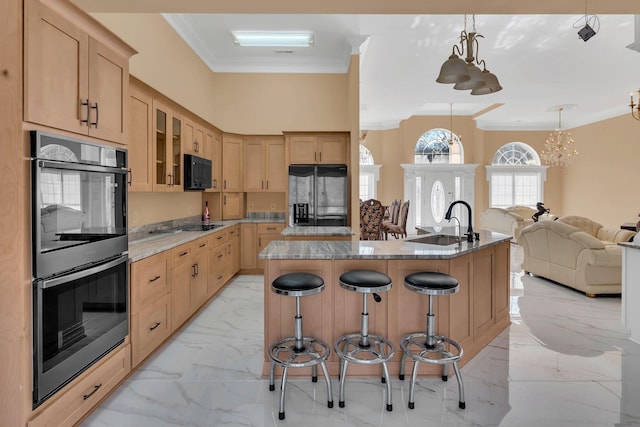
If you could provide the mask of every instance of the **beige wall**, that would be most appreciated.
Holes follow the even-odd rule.
[[[130,65],[131,74],[225,132],[248,134],[278,134],[284,131],[345,131],[350,129],[348,109],[348,74],[283,74],[261,73],[213,73],[159,14],[144,14],[94,14],[93,16],[139,52],[131,58]]]
[[[352,134],[352,158],[357,159],[358,123],[358,88],[359,61],[352,61],[348,74],[260,74],[212,73],[158,14],[98,14],[94,16],[140,52],[131,59],[131,73],[224,131],[248,134],[277,134],[284,130],[350,130]],[[552,167],[548,169],[545,187],[545,205],[558,215],[575,214],[587,216],[608,226],[617,226],[623,222],[635,221],[640,208],[637,204],[638,192],[633,185],[638,179],[640,171],[634,164],[640,153],[640,124],[626,115],[572,130],[581,156],[567,168]],[[399,164],[413,162],[413,148],[418,137],[425,131],[435,127],[450,128],[450,116],[416,116],[403,121],[397,129],[368,132],[366,143],[381,167],[378,195],[383,202],[403,196],[403,171]],[[466,163],[477,163],[481,165],[476,171],[476,217],[488,204],[488,186],[483,165],[489,164],[496,149],[508,142],[521,140],[540,152],[549,131],[484,131],[476,129],[474,120],[468,116],[453,116],[453,131],[462,136]],[[129,199],[139,211],[135,223],[166,216],[158,212],[165,199],[165,194],[140,196],[133,194]],[[180,215],[189,210],[199,212],[200,206],[191,194],[174,214]],[[357,199],[358,179],[352,179],[352,205]],[[354,226],[357,216],[351,215]],[[145,209],[156,211],[147,213]]]
[[[624,222],[635,222],[640,211],[640,192],[633,184],[640,181],[640,169],[636,164],[640,154],[640,124],[627,115],[614,118],[571,130],[580,156],[566,168],[548,167],[545,185],[544,202],[556,215],[579,215],[591,218],[609,227],[617,227]],[[378,198],[384,202],[389,202],[395,198],[403,198],[403,172],[400,163],[413,163],[413,150],[420,135],[430,129],[437,127],[450,128],[449,117],[441,116],[416,116],[402,122],[399,128],[385,131],[369,131],[366,140],[367,147],[373,154],[376,164],[382,164],[378,186]],[[453,132],[462,135],[466,163],[477,163],[481,165],[476,171],[475,222],[479,223],[477,214],[488,207],[488,187],[484,165],[490,164],[496,150],[506,143],[516,141],[526,143],[540,153],[550,131],[484,131],[475,128],[474,121],[469,117],[454,117]]]

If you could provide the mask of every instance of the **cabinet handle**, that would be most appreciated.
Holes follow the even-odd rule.
[[[81,119],[80,121],[87,126],[89,126],[89,100],[87,99],[83,101],[81,101],[81,106],[87,107],[86,108],[86,119]]]
[[[259,237],[258,240],[258,245],[260,248],[261,244],[261,237]]]
[[[95,115],[96,117],[95,122],[90,123],[90,125],[92,125],[96,128],[98,128],[99,116],[99,111],[98,104],[97,102],[89,108],[94,109],[95,109]]]
[[[155,277],[149,280],[149,283],[155,282],[156,281],[162,277],[160,275],[156,275]]]
[[[206,246],[207,244],[208,243],[203,243],[199,245],[199,248],[202,248]]]
[[[218,254],[217,258],[219,259],[223,257],[224,255],[222,254]]]
[[[226,205],[226,194],[224,197],[224,205]]]
[[[321,163],[322,159],[322,152],[320,152],[319,155],[319,160]]]
[[[261,180],[261,189],[264,189],[264,182],[265,181]]]
[[[132,185],[132,170],[130,167],[127,172],[128,172],[128,179],[127,183],[129,187],[130,186]]]
[[[266,188],[268,191],[269,187],[269,182],[267,179],[266,184]]]
[[[88,399],[102,387],[102,383],[99,384],[95,385],[94,384],[94,388],[90,393],[83,395],[83,400],[87,401],[86,400]]]
[[[317,161],[317,152],[314,152],[314,161]]]
[[[218,240],[220,240],[224,237],[222,236],[217,236],[216,239]]]
[[[148,329],[151,331],[155,330],[159,325],[160,327],[161,322],[156,322],[156,323]]]
[[[226,180],[227,179],[223,180],[223,189],[226,189]]]
[[[193,264],[192,267],[192,272],[193,270],[192,277],[195,278],[197,277],[197,264]]]
[[[199,152],[199,143],[198,141],[194,141],[194,148],[195,146],[194,150],[195,152]]]
[[[267,230],[276,230],[276,227],[267,227]]]
[[[220,275],[216,278],[219,280],[221,280],[223,277],[223,275]]]
[[[217,188],[217,179],[214,179],[213,182],[213,188]]]
[[[179,254],[180,257],[184,256],[188,254],[188,251],[186,251]]]

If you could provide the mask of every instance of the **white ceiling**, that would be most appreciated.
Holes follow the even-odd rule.
[[[361,129],[373,130],[397,127],[400,121],[414,115],[449,115],[452,103],[453,115],[476,115],[477,126],[482,129],[553,129],[558,127],[558,106],[563,105],[562,128],[570,128],[628,113],[629,94],[640,86],[640,52],[625,47],[634,43],[634,15],[598,15],[600,26],[598,33],[585,43],[576,34],[583,24],[581,15],[476,15],[476,30],[485,37],[479,40],[479,57],[485,60],[487,69],[497,75],[504,90],[493,94],[478,96],[435,82],[441,65],[448,57],[464,26],[463,15],[332,15],[162,14],[165,18],[214,72],[346,73],[351,53],[361,52],[361,100],[360,117]],[[308,48],[249,48],[235,46],[230,30],[310,30],[314,32],[315,46]],[[469,14],[467,28],[471,31],[473,18]]]

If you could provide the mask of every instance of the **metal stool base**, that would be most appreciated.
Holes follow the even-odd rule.
[[[367,336],[368,345],[362,346],[363,335],[359,333],[354,333],[340,337],[335,343],[334,350],[340,359],[340,381],[339,404],[341,408],[345,406],[344,392],[347,369],[349,362],[371,365],[376,364],[382,364],[383,374],[382,379],[382,383],[386,383],[387,393],[387,398],[386,411],[392,411],[392,397],[390,377],[387,362],[394,357],[396,350],[392,342],[380,336],[372,335]]]
[[[414,410],[414,391],[419,362],[443,365],[443,372],[442,377],[443,381],[447,381],[448,377],[447,372],[447,365],[452,364],[455,372],[459,391],[459,409],[465,409],[464,386],[458,365],[458,361],[463,357],[463,348],[455,341],[446,337],[435,335],[430,337],[425,333],[413,333],[403,336],[400,341],[400,345],[402,352],[399,379],[404,380],[405,361],[407,356],[413,359],[414,363],[410,383],[409,402],[408,407]],[[455,354],[446,349],[447,344],[455,349]],[[433,344],[430,347],[427,343],[429,338]]]
[[[317,366],[320,365],[324,375],[327,387],[328,405],[329,409],[333,407],[332,391],[332,387],[325,361],[326,361],[330,353],[330,348],[324,341],[311,337],[302,337],[302,348],[296,349],[296,343],[298,340],[294,337],[288,337],[280,340],[271,345],[269,349],[269,356],[271,360],[270,375],[270,382],[269,391],[275,390],[274,380],[275,374],[275,365],[280,365],[283,369],[279,408],[279,420],[285,419],[284,402],[284,398],[289,368],[301,368],[312,367],[312,381],[317,383]]]

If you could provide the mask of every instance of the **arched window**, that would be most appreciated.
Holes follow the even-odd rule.
[[[463,163],[462,147],[460,139],[457,135],[446,129],[436,128],[425,132],[417,141],[414,151],[414,163],[419,164],[459,164]]]
[[[359,186],[359,196],[361,200],[377,199],[377,182],[379,179],[379,170],[382,165],[375,165],[373,157],[369,149],[365,145],[361,144],[359,146],[359,163],[360,167]]]
[[[543,191],[546,178],[546,167],[541,165],[540,158],[537,152],[528,144],[521,142],[512,142],[504,145],[495,152],[491,166],[487,166],[487,179],[489,183],[489,207],[507,207],[517,205],[535,207],[537,202],[543,202]]]

